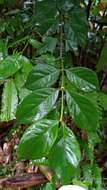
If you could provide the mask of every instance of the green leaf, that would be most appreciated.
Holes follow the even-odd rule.
[[[22,56],[21,60],[22,68],[17,72],[15,74],[14,78],[17,89],[20,91],[20,89],[24,86],[27,79],[28,75],[32,69],[32,66],[28,59],[26,57]]]
[[[28,165],[32,164],[31,165],[35,166],[33,165],[38,166],[42,166],[40,165],[45,166],[49,165],[48,164],[48,161],[44,156],[43,158],[37,159],[32,160],[30,164]]]
[[[19,92],[20,90],[24,85],[26,81],[26,78],[21,70],[19,70],[19,71],[15,73],[14,80],[16,86],[18,90]]]
[[[17,55],[12,55],[14,56],[9,56],[4,59],[0,64],[0,80],[3,80],[11,76],[17,72],[22,66],[21,60],[21,56]]]
[[[70,24],[67,22],[66,24],[65,22],[64,30],[66,35],[65,38],[65,49],[67,53],[69,50],[74,50],[72,51],[77,52],[78,48],[78,44],[73,31]]]
[[[62,184],[64,184],[70,182],[71,178],[74,174],[74,172],[79,163],[79,162],[81,158],[80,149],[77,141],[72,131],[65,126],[65,124],[64,123],[61,129],[63,131],[59,131],[60,138],[58,139],[52,148],[50,152],[49,157],[48,155],[50,165],[54,170],[59,178],[61,179]],[[62,132],[62,136],[61,134]]]
[[[59,75],[59,70],[53,66],[51,65],[43,64],[40,64],[36,65],[30,73],[27,79],[26,86],[29,89],[34,90],[45,87],[49,87],[54,84],[57,80]]]
[[[49,113],[46,117],[47,119],[51,119],[52,118],[56,120],[58,120],[60,117],[60,111],[58,105],[56,103],[56,107],[55,105],[51,112],[49,112]]]
[[[88,142],[89,140],[88,145],[91,151],[92,149],[92,152],[96,144],[102,143],[101,142],[101,138],[99,134],[98,135],[98,131],[99,129],[97,130],[95,131],[94,132],[90,130],[90,131],[87,132],[88,138],[89,139]],[[99,128],[99,125],[98,127]]]
[[[41,35],[42,34],[46,33],[47,29],[48,31],[49,29],[52,25],[56,23],[56,19],[55,18],[57,11],[56,7],[56,3],[55,1],[45,0],[43,1],[37,1],[36,4],[37,10],[35,14],[35,18],[36,18],[35,20],[37,24],[38,22],[38,27],[40,31]]]
[[[42,55],[36,58],[35,63],[36,65],[41,64],[45,64],[54,66],[54,67],[59,69],[60,67],[60,62],[59,58],[54,58],[56,57],[49,53],[45,53],[47,54],[42,54]]]
[[[56,2],[59,9],[61,8],[61,10],[70,11],[73,6],[74,8],[74,4],[76,6],[80,4],[80,1],[78,0],[71,0],[73,1],[69,0],[65,1],[66,0],[60,0],[62,1],[58,0]]]
[[[2,121],[7,121],[11,120],[15,118],[15,114],[18,102],[18,100],[16,88],[13,80],[11,79],[7,81],[4,85],[4,87],[2,97],[1,113],[1,116],[0,117]]]
[[[34,48],[38,49],[39,47],[40,49],[41,44],[42,46],[41,42],[40,42],[35,39],[31,38],[30,37],[29,42],[33,47]]]
[[[66,74],[69,81],[73,84],[79,89],[83,91],[88,92],[95,90],[97,90],[99,88],[97,75],[96,74],[95,72],[87,68],[78,67],[76,68],[66,69]]]
[[[70,11],[69,12],[67,19],[66,19],[64,28],[65,34],[66,51],[70,51],[68,50],[73,49],[75,52],[75,47],[77,51],[77,45],[79,45],[83,47],[85,46],[87,40],[88,24],[86,15],[86,11],[82,8],[75,6],[75,8],[74,8]],[[82,24],[82,28],[81,26]]]
[[[40,158],[46,156],[47,156],[55,141],[57,137],[58,131],[58,124],[59,122],[55,120],[46,120],[46,119],[35,123],[27,129],[21,139],[19,146],[18,152],[21,159],[35,159]]]
[[[89,160],[92,161],[94,160],[94,157],[93,152],[88,143],[83,140],[79,139],[79,143],[82,149],[84,149],[84,151],[86,154]],[[93,135],[94,135],[94,134],[93,133]]]
[[[71,116],[75,122],[78,127],[86,130],[87,131],[96,131],[96,127],[98,126],[99,120],[99,113],[97,107],[87,98],[86,97],[86,96],[78,94],[79,93],[69,92],[71,91],[66,91],[66,95],[67,105]]]
[[[47,52],[53,53],[55,49],[57,42],[57,38],[49,37],[45,37],[44,40],[43,44],[41,44],[41,45],[38,49],[38,54],[43,54]]]
[[[104,44],[104,48],[103,46],[100,57],[98,63],[96,67],[97,68],[97,72],[101,71],[103,69],[107,69],[107,39],[106,39]]]
[[[5,0],[0,0],[0,4],[5,4]]]
[[[100,92],[96,95],[98,95],[98,100],[100,105],[103,109],[107,111],[107,94],[102,92]]]
[[[82,173],[83,171],[83,177],[85,182],[88,182],[88,185],[92,186],[93,182],[93,177],[92,170],[92,166],[93,165],[89,164],[84,163],[82,166],[82,171],[83,169]],[[85,164],[85,165],[84,166],[84,164]]]
[[[93,186],[93,184],[96,190],[101,190],[102,188],[102,179],[100,170],[97,164],[93,163],[94,164],[89,165],[91,164],[87,164],[81,167],[83,167],[83,172],[84,182],[87,183],[88,186]]]
[[[1,61],[8,55],[7,51],[6,42],[2,39],[0,39],[0,61]]]
[[[32,65],[29,60],[29,59],[24,56],[22,56],[21,59],[22,65],[22,69],[21,69],[26,78],[27,78],[27,77],[29,73],[32,69]]]
[[[17,120],[20,123],[31,123],[40,119],[47,115],[52,109],[54,105],[55,104],[58,97],[59,91],[51,88],[43,88],[45,89],[40,89],[33,92],[24,98],[22,102],[18,106],[16,114]]]
[[[70,20],[71,26],[73,30],[78,43],[80,46],[84,46],[86,43],[87,38],[88,26],[87,17],[86,12],[84,8],[83,9],[81,8],[75,8],[74,10],[70,12]],[[82,28],[81,26],[82,24]]]
[[[97,190],[101,190],[102,188],[102,178],[100,169],[97,164],[93,164],[93,173],[94,177],[95,181],[94,179],[96,187]]]
[[[27,88],[22,87],[21,89],[20,87],[19,94],[19,98],[22,103],[22,101],[26,96],[27,96],[32,93],[32,91],[27,89]]]
[[[51,182],[49,183],[47,183],[45,187],[44,186],[43,190],[56,190],[56,189],[55,185]]]
[[[58,65],[58,61],[56,59],[54,55],[48,53],[46,54],[42,54],[41,57],[43,61],[41,62],[45,63],[44,62],[49,65],[57,66]]]

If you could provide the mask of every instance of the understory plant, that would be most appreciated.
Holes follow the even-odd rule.
[[[100,171],[95,158],[95,149],[101,141],[101,125],[103,114],[103,110],[107,108],[107,104],[105,104],[107,98],[105,94],[100,90],[100,86],[96,72],[88,68],[76,65],[74,57],[78,55],[79,49],[85,49],[88,38],[88,24],[86,8],[83,2],[78,0],[66,1],[52,1],[45,0],[41,1],[34,1],[33,8],[33,17],[28,26],[33,26],[34,31],[33,36],[31,33],[21,40],[16,40],[15,43],[8,41],[7,45],[2,38],[1,43],[1,52],[0,75],[1,87],[3,88],[1,104],[1,113],[0,117],[1,121],[8,121],[16,118],[16,127],[22,125],[26,125],[29,127],[25,131],[20,141],[17,152],[18,156],[20,160],[30,160],[33,165],[40,166],[47,166],[52,170],[53,174],[50,182],[44,187],[46,190],[50,189],[54,190],[57,180],[62,185],[71,183],[81,185],[90,189],[91,190],[99,190],[103,189]],[[30,47],[33,53],[31,60],[23,55],[27,47]],[[13,48],[15,44],[18,46],[12,54],[13,55],[9,55],[5,48]],[[20,53],[16,53],[20,48],[18,45],[24,40],[24,47]]]

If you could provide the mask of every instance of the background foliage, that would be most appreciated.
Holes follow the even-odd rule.
[[[37,166],[42,165],[48,166],[54,173],[49,184],[40,188],[55,190],[55,182],[59,180],[61,185],[71,183],[81,185],[91,190],[95,190],[106,189],[106,176],[105,167],[102,161],[106,156],[106,131],[105,127],[107,121],[106,117],[107,113],[107,84],[106,80],[107,76],[107,36],[106,38],[107,31],[106,27],[107,23],[107,5],[106,1],[89,0],[55,0],[51,1],[47,0],[24,0],[17,1],[1,0],[0,5],[0,66],[1,112],[0,117],[1,123],[6,122],[15,121],[15,124],[11,130],[5,132],[9,141],[13,132],[18,133],[19,138],[21,137],[20,143],[15,151],[16,160],[29,160],[32,164]],[[25,125],[26,130],[19,127]],[[2,147],[5,139],[1,140]]]

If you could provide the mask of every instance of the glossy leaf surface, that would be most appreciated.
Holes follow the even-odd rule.
[[[22,102],[18,105],[16,116],[19,123],[33,123],[31,122],[36,121],[42,118],[50,112],[54,105],[58,97],[59,92],[60,91],[49,88],[43,88],[45,89],[40,89],[33,92],[24,98]]]
[[[81,158],[81,156],[79,146],[77,141],[72,131],[66,127],[64,123],[63,125],[65,126],[61,126],[63,128],[62,131],[59,132],[61,136],[61,132],[62,132],[62,136],[60,138],[54,145],[49,155],[49,159],[50,165],[54,170],[58,176],[59,177],[60,177],[63,184],[68,183],[71,178],[71,177],[74,173],[75,168],[77,167]]]
[[[4,59],[0,64],[0,80],[3,80],[13,75],[14,74],[22,67],[21,58],[19,55],[12,55],[14,56],[9,56]]]
[[[53,145],[57,137],[58,131],[58,121],[54,120],[42,120],[38,122],[37,122],[31,126],[27,129],[22,137],[20,142],[18,152],[19,150],[19,157],[22,159],[35,159],[40,158],[46,156],[49,152],[49,151]]]
[[[2,121],[8,121],[14,119],[15,117],[16,110],[18,102],[17,91],[13,80],[11,79],[7,81],[4,85],[4,87],[2,97],[1,113],[1,116],[0,117]]]
[[[27,80],[26,87],[29,89],[34,90],[45,87],[49,87],[54,84],[57,80],[59,75],[59,70],[53,66],[52,65],[42,64],[38,64],[38,65],[34,67],[34,68],[30,73]]]
[[[76,68],[66,69],[67,78],[68,78],[70,82],[76,86],[77,88],[86,92],[88,92],[98,89],[98,80],[97,76],[95,72],[87,68],[78,67]]]
[[[90,100],[83,95],[80,95],[80,94],[68,91],[66,93],[66,98],[69,111],[71,116],[74,120],[76,124],[79,128],[85,129],[87,131],[95,131],[99,121],[99,115],[97,107],[95,106],[94,105]]]
[[[28,88],[21,87],[23,88],[20,88],[19,94],[19,98],[22,103],[22,101],[26,96],[27,96],[32,93],[32,91],[27,89]]]

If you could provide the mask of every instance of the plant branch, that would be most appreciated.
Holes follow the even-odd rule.
[[[61,17],[59,18],[61,18],[60,27],[60,56],[61,70],[61,109],[60,122],[64,121],[63,120],[64,105],[64,70],[63,55],[63,16],[60,12]]]
[[[87,19],[88,19],[90,15],[90,11],[92,2],[92,0],[89,0],[87,8]]]
[[[8,178],[2,179],[0,181],[0,188],[4,188],[4,187],[8,189],[11,188],[11,189],[15,189],[19,188],[21,189],[31,187],[35,185],[43,184],[48,182],[48,181],[43,174],[30,173],[22,176],[16,176],[12,178]]]

